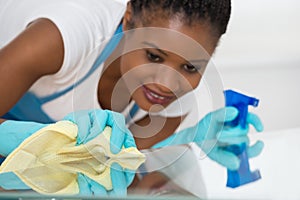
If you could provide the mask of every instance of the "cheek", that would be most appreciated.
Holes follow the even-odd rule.
[[[195,74],[191,75],[185,75],[184,77],[185,79],[183,84],[182,82],[182,87],[185,92],[188,92],[196,88],[199,84],[201,80],[202,76],[199,74]]]
[[[120,67],[122,75],[123,75],[127,72],[133,69],[143,65],[144,60],[143,57],[144,56],[141,51],[135,51],[122,55],[120,65]]]
[[[120,68],[121,74],[122,76],[131,69],[132,63],[130,63],[131,59],[129,58],[131,57],[130,54],[125,54],[124,56],[123,54],[120,60]]]
[[[134,51],[122,56],[120,60],[120,69],[122,78],[128,89],[132,92],[134,91],[146,82],[152,82],[152,78],[156,72],[152,70],[151,66],[149,66],[149,64],[145,62],[145,55],[140,51]]]
[[[157,73],[159,65],[154,64],[149,62],[146,57],[145,52],[142,50],[138,50],[126,54],[121,57],[120,62],[120,69],[122,77],[124,76],[137,79],[142,79],[146,81],[152,81],[153,77],[155,77]]]

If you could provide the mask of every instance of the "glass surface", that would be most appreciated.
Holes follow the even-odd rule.
[[[257,181],[234,189],[226,187],[227,172],[225,168],[217,164],[208,158],[203,158],[199,161],[199,153],[195,147],[187,145],[170,147],[154,150],[143,151],[147,158],[146,162],[138,168],[135,179],[128,189],[128,196],[119,198],[113,197],[94,197],[45,195],[41,195],[31,191],[9,191],[2,190],[0,193],[0,199],[10,200],[11,199],[25,200],[30,199],[45,199],[49,200],[72,199],[174,199],[299,199],[300,195],[299,184],[300,174],[299,170],[300,168],[299,156],[300,148],[299,142],[300,136],[300,128],[295,129],[275,131],[261,134],[252,134],[250,139],[254,141],[261,139],[265,144],[262,154],[257,157],[250,159],[251,170],[259,169],[263,177]]]
[[[201,176],[201,171],[199,167],[197,158],[189,145],[183,145],[179,146],[176,146],[153,150],[143,150],[143,152],[147,158],[145,163],[140,166],[136,172],[136,175],[133,182],[128,189],[128,195],[125,197],[120,197],[120,199],[151,199],[155,198],[160,199],[199,199],[199,197],[205,197],[205,191]],[[6,190],[2,189],[0,193],[0,199],[17,199],[21,200],[26,199],[47,199],[51,200],[62,199],[116,199],[116,197],[112,197],[78,196],[74,195],[70,196],[44,195],[39,194],[31,190]],[[12,178],[11,180],[6,180],[13,182]]]
[[[153,199],[153,197],[149,196],[144,196],[140,195],[123,197],[82,197],[76,196],[78,197],[64,196],[48,196],[36,194],[18,193],[5,194],[1,193],[0,195],[0,199],[7,200],[55,200],[83,200],[106,199],[110,200],[111,199],[116,199],[116,200],[120,199],[137,200],[135,199],[148,200]],[[155,199],[161,199],[180,200],[193,200],[198,199],[200,198],[193,197],[181,196],[173,197],[167,196],[164,196],[160,197],[155,197]]]

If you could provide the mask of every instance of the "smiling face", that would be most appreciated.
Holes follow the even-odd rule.
[[[162,18],[154,23],[147,24],[147,27],[139,25],[134,29],[130,30],[131,33],[125,34],[125,49],[133,49],[121,57],[121,61],[120,70],[125,83],[131,94],[131,98],[143,109],[147,111],[151,110],[156,111],[161,110],[183,95],[194,89],[198,86],[210,57],[213,53],[219,40],[212,36],[210,29],[204,24],[197,24],[189,25],[183,24],[179,18],[174,17],[170,19]],[[130,17],[126,16],[123,23],[126,32],[126,19]],[[153,105],[159,105],[154,109]]]

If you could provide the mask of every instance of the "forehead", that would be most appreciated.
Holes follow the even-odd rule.
[[[156,11],[151,13],[147,12],[145,13],[137,19],[134,19],[136,27],[155,27],[166,28],[178,31],[202,43],[205,41],[205,43],[211,43],[208,45],[215,46],[218,42],[220,36],[216,34],[215,28],[208,19],[204,18],[200,18],[194,17],[195,18],[185,16],[183,13],[169,14],[165,11]],[[147,14],[147,17],[142,16]],[[205,46],[204,44],[201,45]]]
[[[150,47],[144,44],[152,44],[156,47],[162,50],[174,53],[188,60],[204,59],[208,60],[212,54],[215,48],[217,42],[210,35],[208,30],[200,26],[192,26],[192,27],[184,25],[173,20],[169,20],[167,23],[161,20],[157,20],[154,24],[150,24],[147,26],[142,27],[140,26],[134,29],[125,32],[126,43],[125,47],[125,51],[140,49],[147,47]]]

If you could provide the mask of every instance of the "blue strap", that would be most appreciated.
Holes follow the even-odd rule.
[[[51,123],[55,121],[47,115],[44,111],[42,107],[42,105],[39,98],[34,94],[30,92],[26,92],[23,96],[14,106],[9,112],[2,116],[1,117],[5,119],[11,120],[30,121],[34,121],[42,123]]]
[[[45,97],[40,98],[40,102],[43,104],[47,102],[51,101],[55,99],[72,90],[86,80],[102,63],[106,60],[116,47],[119,43],[122,37],[123,37],[122,24],[120,24],[113,36],[105,47],[101,54],[99,56],[96,60],[92,67],[86,75],[77,82],[69,87],[61,91]]]
[[[126,118],[125,120],[126,124],[133,118],[139,109],[139,107],[135,102],[134,104],[130,111],[129,112],[129,113]]]

